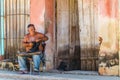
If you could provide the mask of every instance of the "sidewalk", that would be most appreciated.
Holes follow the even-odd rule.
[[[114,76],[99,76],[96,72],[82,71],[71,71],[59,73],[54,73],[44,72],[40,72],[40,73],[36,75],[22,74],[18,74],[17,72],[5,71],[0,71],[0,80],[120,80],[120,77]]]

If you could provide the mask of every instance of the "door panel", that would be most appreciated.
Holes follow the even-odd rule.
[[[98,69],[98,58],[99,48],[98,39],[97,24],[97,9],[95,5],[96,5],[97,1],[98,0],[78,0],[79,17],[79,21],[80,31],[79,29],[80,33],[79,31],[80,37],[80,41],[81,53],[80,51],[81,57],[80,55],[81,65],[80,63],[81,67],[81,70],[93,70],[93,71]]]
[[[65,62],[67,65],[67,69],[70,70],[77,69],[81,68],[79,67],[80,61],[79,55],[80,51],[79,53],[80,49],[79,38],[79,33],[78,29],[79,30],[77,14],[77,0],[55,0],[57,1],[57,5],[56,9],[57,13],[57,26],[56,24],[57,28],[57,55],[56,55],[57,57],[56,61],[57,67],[62,61]]]

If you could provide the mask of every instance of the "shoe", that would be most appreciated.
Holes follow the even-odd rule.
[[[34,69],[34,72],[39,72],[39,70],[38,69]]]
[[[47,70],[46,69],[45,65],[44,67],[43,65],[43,71]]]
[[[25,73],[21,70],[17,73],[22,74],[23,74]]]
[[[20,69],[19,74],[28,74],[28,71],[26,70],[21,70]]]
[[[26,70],[22,71],[25,73],[23,74],[28,74],[28,71]]]

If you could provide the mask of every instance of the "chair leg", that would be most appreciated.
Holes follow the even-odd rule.
[[[32,74],[32,60],[30,60],[30,74]]]

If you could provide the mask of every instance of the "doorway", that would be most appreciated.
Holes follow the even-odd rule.
[[[55,60],[56,60],[56,69],[60,64],[61,62],[65,62],[67,65],[67,70],[76,70],[93,71],[97,71],[98,67],[98,59],[99,45],[97,39],[97,31],[96,33],[97,25],[96,27],[97,19],[97,13],[94,13],[95,8],[93,8],[94,4],[95,4],[94,0],[87,1],[85,0],[55,0],[56,2],[55,11],[56,9],[56,40],[57,52],[56,56],[57,56]]]

